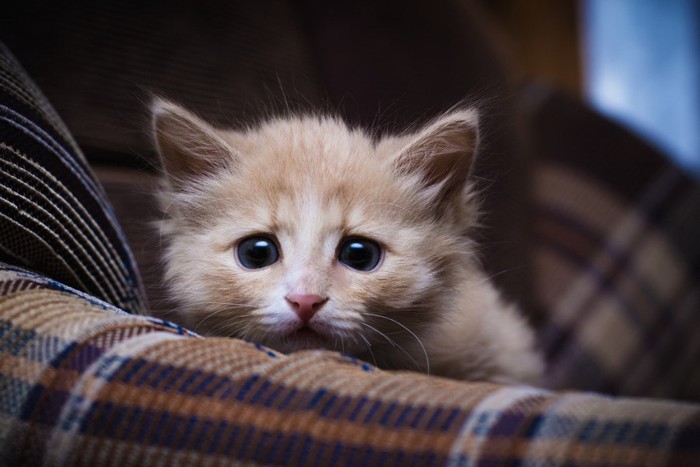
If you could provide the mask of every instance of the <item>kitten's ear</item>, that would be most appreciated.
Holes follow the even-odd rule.
[[[157,149],[166,175],[173,185],[177,187],[195,177],[205,175],[226,166],[228,162],[232,161],[235,151],[219,134],[216,129],[192,113],[177,104],[160,98],[155,98],[151,105],[153,133]]]
[[[478,115],[475,110],[469,109],[450,112],[429,123],[416,133],[408,137],[408,143],[394,160],[394,168],[400,175],[418,176],[422,183],[424,192],[429,199],[441,202],[461,192],[466,183],[475,154],[478,138]]]

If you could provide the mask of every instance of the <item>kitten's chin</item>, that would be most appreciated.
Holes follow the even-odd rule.
[[[307,327],[303,327],[284,335],[275,338],[270,342],[267,345],[281,352],[286,353],[303,350],[322,349],[333,349],[332,341],[327,337],[320,334],[312,329]]]

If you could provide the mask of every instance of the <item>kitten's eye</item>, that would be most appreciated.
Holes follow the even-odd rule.
[[[377,267],[382,257],[382,248],[375,242],[367,239],[357,238],[350,238],[341,244],[338,255],[339,262],[351,268],[362,271],[370,271]]]
[[[243,240],[239,244],[237,248],[237,254],[240,264],[247,269],[260,269],[275,263],[279,258],[279,252],[277,247],[271,239],[263,236],[254,236]]]

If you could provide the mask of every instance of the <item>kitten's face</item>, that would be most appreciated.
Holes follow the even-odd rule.
[[[468,261],[463,233],[471,215],[464,201],[464,185],[474,139],[474,115],[466,112],[413,135],[375,141],[333,119],[306,118],[275,120],[248,132],[225,132],[213,129],[179,107],[161,102],[155,106],[157,141],[168,177],[162,199],[167,216],[163,228],[169,242],[166,261],[168,279],[181,306],[180,319],[192,329],[201,333],[248,338],[283,351],[322,347],[353,353],[410,341],[435,319],[439,301],[449,295],[455,262]],[[443,145],[452,157],[426,164]]]

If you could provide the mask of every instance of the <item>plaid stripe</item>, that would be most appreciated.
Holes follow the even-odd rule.
[[[138,313],[144,311],[144,297],[134,262],[112,210],[78,148],[57,116],[4,46],[0,45],[0,170],[3,181],[0,187],[0,257],[99,297],[123,309]]]
[[[556,144],[540,142],[541,165],[537,168],[535,238],[536,295],[549,316],[540,333],[540,341],[548,359],[550,388],[571,387],[614,394],[665,397],[700,400],[700,234],[700,186],[680,173],[657,153],[611,124],[597,120],[561,119],[562,103],[551,97],[542,106],[539,117],[560,140]],[[579,140],[575,137],[580,127],[595,128],[594,136]]]
[[[610,398],[576,393],[554,393],[527,387],[505,387],[481,383],[466,384],[414,374],[382,372],[356,360],[326,351],[305,351],[287,357],[250,343],[225,338],[199,338],[163,321],[126,314],[81,297],[69,289],[36,277],[37,288],[7,284],[32,282],[32,275],[7,268],[0,275],[5,293],[0,299],[0,350],[1,356],[0,449],[2,465],[116,465],[232,463],[303,465],[474,465],[507,464],[570,465],[693,465],[700,462],[700,407],[686,404]]]

